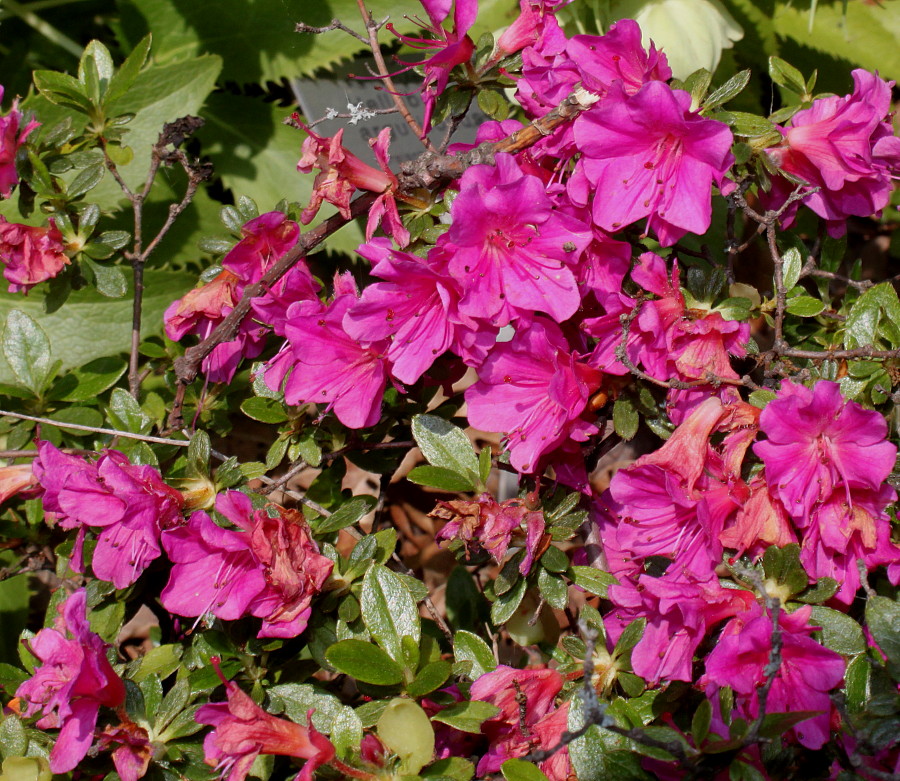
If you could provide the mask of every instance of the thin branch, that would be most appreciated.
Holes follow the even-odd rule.
[[[382,25],[376,22],[371,13],[365,6],[365,0],[357,0],[357,5],[366,27],[368,38],[368,44],[371,50],[378,69],[377,77],[381,79],[397,110],[426,149],[433,152],[436,150],[418,122],[413,117],[394,84],[384,59],[378,39],[378,32]]]
[[[312,122],[308,123],[307,127],[311,129],[323,122],[335,119],[351,119],[358,118],[359,114],[333,112],[335,113],[329,113]],[[372,116],[380,115],[398,114],[398,109],[395,107],[384,109],[366,109]],[[284,124],[291,124],[290,119],[287,119]]]
[[[321,27],[316,27],[300,22],[296,23],[295,28],[295,32],[300,33],[317,34],[323,34],[335,30],[339,30],[348,34],[367,45],[369,44],[369,39],[346,26],[335,17],[329,25]]]
[[[149,442],[156,444],[173,445],[181,447],[189,446],[190,441],[158,437],[111,429],[64,422],[48,418],[33,416],[15,412],[0,410],[0,417],[11,417],[16,419],[25,420],[66,429],[76,430]]]

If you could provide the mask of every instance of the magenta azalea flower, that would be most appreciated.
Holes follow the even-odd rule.
[[[64,252],[63,237],[51,218],[47,227],[30,226],[9,222],[0,214],[0,259],[5,267],[3,273],[9,284],[8,292],[28,292],[34,285],[57,276],[71,261]]]
[[[634,673],[645,679],[651,687],[662,681],[679,680],[693,682],[692,665],[693,655],[709,630],[718,622],[750,609],[755,603],[755,596],[749,591],[723,588],[715,577],[700,578],[675,572],[656,579],[643,573],[634,584],[626,580],[609,588],[609,598],[616,608],[604,618],[609,639],[613,643],[617,642],[625,628],[635,619],[642,617],[647,619],[646,627],[631,656]]]
[[[500,664],[496,669],[479,677],[472,685],[470,695],[472,699],[488,702],[500,708],[499,714],[483,723],[481,729],[490,741],[490,747],[478,763],[477,772],[480,777],[500,772],[500,767],[507,759],[521,757],[536,749],[548,749],[557,746],[566,728],[569,702],[564,702],[557,708],[554,701],[562,688],[563,678],[557,671],[547,668],[520,670]],[[563,748],[538,765],[550,781],[565,781],[571,771],[567,748]],[[524,699],[524,707],[519,704]]]
[[[223,270],[211,281],[193,290],[169,306],[164,316],[167,337],[177,342],[191,332],[205,339],[233,309],[248,285],[257,283],[268,270],[296,244],[299,234],[299,224],[286,218],[282,212],[272,211],[249,221],[242,227],[242,238],[222,260]],[[257,317],[281,334],[288,305],[296,301],[315,298],[318,287],[304,261],[300,260],[263,295],[252,299],[251,304]],[[257,357],[263,350],[268,329],[249,317],[244,320],[236,337],[215,347],[201,365],[210,382],[230,382],[243,359]]]
[[[647,216],[649,230],[654,231],[663,246],[671,245],[688,232],[703,235],[709,227],[711,219],[711,188],[714,180],[720,188],[730,189],[724,178],[734,160],[730,150],[733,139],[730,129],[723,123],[705,118],[690,110],[691,97],[687,92],[672,89],[662,81],[650,81],[631,97],[619,83],[611,88],[600,105],[576,118],[574,126],[575,142],[583,155],[577,172],[569,184],[569,195],[577,204],[587,204],[593,192],[593,216],[595,224],[607,231],[615,231]]]
[[[592,238],[588,226],[568,215],[554,210],[541,179],[523,172],[513,156],[503,153],[496,156],[496,166],[477,165],[467,169],[460,182],[460,191],[451,208],[453,223],[440,245],[449,253],[449,271],[458,281],[464,292],[459,308],[463,314],[491,320],[494,325],[503,325],[518,317],[530,318],[534,312],[544,312],[560,323],[574,314],[581,302],[572,267]]]
[[[782,145],[766,150],[774,162],[788,173],[819,189],[804,198],[803,203],[826,221],[830,235],[839,236],[845,234],[847,217],[854,215],[864,217],[877,213],[887,205],[893,186],[892,180],[900,173],[900,138],[895,137],[890,122],[892,82],[886,82],[874,74],[858,69],[853,71],[854,89],[853,94],[817,99],[809,108],[795,113],[784,133]],[[795,186],[784,180],[776,180],[776,188],[770,200],[782,202]],[[794,206],[784,221],[788,224],[793,221]]]
[[[496,345],[479,370],[479,381],[465,391],[469,421],[475,427],[485,431],[500,431],[506,434],[511,464],[522,473],[536,471],[541,458],[570,439],[583,442],[597,427],[581,418],[591,395],[600,385],[600,372],[577,360],[557,324],[536,318],[529,328],[517,332],[512,341]]]
[[[98,735],[98,746],[100,750],[112,749],[112,761],[121,781],[137,781],[145,775],[150,761],[153,755],[153,745],[150,741],[147,730],[129,720],[125,720],[116,727],[108,726]]]
[[[220,777],[226,781],[243,781],[257,757],[261,754],[289,756],[307,760],[297,777],[297,781],[312,781],[316,769],[334,758],[336,749],[327,738],[316,730],[309,719],[307,727],[273,716],[262,709],[232,681],[226,681],[227,702],[206,704],[196,712],[196,722],[215,727],[206,737],[203,744],[206,762],[219,771]],[[217,664],[215,656],[212,663]]]
[[[456,281],[430,262],[408,253],[391,250],[387,240],[376,239],[359,247],[358,253],[374,263],[371,274],[385,280],[366,287],[358,303],[353,304],[345,315],[342,324],[347,336],[358,341],[392,339],[385,356],[391,364],[391,374],[403,383],[415,383],[438,357],[450,347],[454,340],[456,327],[451,318],[455,316],[460,295]]]
[[[216,498],[216,510],[239,528],[235,530],[220,527],[204,512],[193,513],[188,526],[163,534],[163,545],[174,564],[169,581],[162,593],[161,602],[166,609],[179,615],[203,617],[208,612],[224,620],[234,620],[248,614],[264,619],[258,637],[294,637],[305,631],[311,612],[311,602],[331,574],[333,563],[319,552],[302,515],[276,506],[277,516],[271,518],[265,509],[254,511],[249,497],[237,491],[230,491]]]
[[[828,739],[832,703],[827,693],[840,684],[844,676],[845,662],[839,654],[822,646],[809,636],[817,627],[808,624],[812,607],[806,605],[789,614],[782,611],[778,616],[782,631],[781,666],[776,674],[770,690],[767,705],[767,713],[787,713],[801,711],[813,711],[819,714],[800,723],[792,729],[801,744],[810,749],[820,749]],[[769,661],[772,641],[772,620],[759,604],[753,609],[732,619],[727,625],[706,662],[706,673],[700,684],[713,684],[717,687],[730,686],[737,695],[736,707],[744,718],[753,719],[758,715],[757,689],[765,682],[765,668]]]
[[[851,486],[878,492],[894,466],[897,448],[887,440],[887,423],[882,415],[843,398],[838,383],[819,380],[812,389],[790,381],[783,382],[777,397],[767,405],[760,418],[760,425],[768,440],[755,444],[754,451],[764,462],[770,488],[780,499],[799,527],[804,528],[809,525],[813,509],[840,487],[852,507]]]
[[[39,728],[61,728],[50,755],[50,767],[53,773],[66,773],[76,768],[92,745],[100,706],[118,708],[124,704],[125,690],[123,682],[113,670],[106,656],[106,645],[98,635],[90,631],[86,615],[86,591],[80,588],[59,606],[53,628],[42,629],[28,643],[29,649],[39,662],[33,677],[19,686],[15,696],[27,702],[26,717],[42,710],[44,716],[36,723]]]
[[[285,331],[287,342],[279,355],[269,363],[264,380],[274,391],[284,385],[285,400],[287,404],[323,403],[332,409],[343,424],[351,428],[361,428],[373,425],[379,421],[381,401],[388,379],[388,362],[385,356],[391,344],[387,339],[356,341],[344,330],[343,321],[348,312],[359,300],[349,272],[345,279],[336,281],[336,296],[328,306],[317,300],[297,302],[289,308]]]
[[[22,126],[23,116],[18,109],[18,102],[14,101],[12,108],[9,113],[4,116],[0,116],[0,196],[7,198],[11,195],[13,187],[19,182],[15,162],[17,152],[30,133],[41,124],[33,120]],[[0,101],[2,101],[4,89],[0,84]]]
[[[147,566],[161,554],[159,541],[161,531],[182,524],[183,495],[164,482],[156,469],[146,465],[133,465],[121,452],[110,450],[104,452],[95,463],[63,453],[46,440],[38,444],[39,455],[33,466],[35,476],[44,490],[44,507],[48,514],[58,520],[63,529],[79,528],[79,535],[71,565],[80,569],[82,545],[87,528],[97,531],[98,539],[92,558],[92,569],[98,578],[111,582],[118,588],[124,588],[134,583]]]

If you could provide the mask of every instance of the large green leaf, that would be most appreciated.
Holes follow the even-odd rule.
[[[316,35],[295,33],[298,21],[314,26],[328,26],[335,17],[353,29],[361,30],[362,24],[356,0],[321,0],[317,2],[287,3],[282,0],[255,0],[251,3],[214,0],[119,0],[122,17],[120,30],[132,47],[147,31],[154,34],[154,55],[159,62],[173,62],[203,53],[220,54],[225,61],[222,79],[242,83],[275,81],[313,74],[317,69],[326,68],[367,48],[362,42],[340,31]],[[417,26],[405,16],[424,16],[421,5],[413,0],[369,0],[366,4],[376,19],[381,20],[389,15],[399,31],[409,32]],[[479,22],[470,33],[475,40],[485,30],[491,31],[511,23],[518,7],[514,0],[484,0],[480,4]],[[392,36],[385,32],[382,36],[383,43],[391,43]]]
[[[83,365],[96,358],[112,355],[129,350],[131,330],[131,312],[132,304],[130,295],[122,299],[109,299],[96,292],[84,289],[73,293],[62,308],[51,314],[45,314],[42,300],[33,294],[29,297],[0,291],[0,322],[6,321],[11,310],[17,309],[29,315],[40,326],[50,339],[51,360],[60,359],[63,370]],[[168,271],[148,270],[145,275],[145,286],[142,327],[142,337],[162,333],[162,315],[171,302],[182,295],[197,282],[193,275]],[[4,359],[0,358],[0,383],[16,383],[16,377]]]

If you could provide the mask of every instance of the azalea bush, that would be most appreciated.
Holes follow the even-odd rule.
[[[884,51],[885,9],[862,3],[796,10],[711,0],[630,2],[423,0],[405,16],[389,4],[335,3],[336,19],[298,5],[289,30],[267,26],[251,59],[243,48],[260,20],[236,18],[234,2],[208,11],[139,0],[60,26],[16,4],[11,12],[45,43],[34,47],[27,81],[5,51],[14,98],[0,117],[0,253],[5,281],[0,372],[0,565],[0,780],[51,779],[510,779],[891,779],[900,772],[900,530],[896,524],[900,317],[894,264],[900,141],[892,128],[896,40]],[[391,102],[330,107],[323,118],[292,113],[278,80],[363,53],[355,71]],[[422,148],[399,165],[386,113]],[[827,35],[836,23],[873,46],[850,49]],[[367,160],[343,143],[350,127],[370,138]],[[469,115],[479,117],[473,139],[456,134]],[[318,126],[336,118],[347,124],[329,136]]]

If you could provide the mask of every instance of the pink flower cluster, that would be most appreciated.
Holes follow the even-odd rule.
[[[269,212],[246,223],[242,229],[242,238],[222,260],[222,269],[214,279],[191,291],[168,307],[164,316],[167,337],[176,341],[191,333],[205,338],[231,313],[247,287],[257,284],[269,268],[296,244],[300,227],[280,212]],[[278,282],[250,300],[255,317],[244,319],[236,337],[219,345],[203,360],[202,368],[211,382],[230,382],[243,358],[255,358],[262,352],[270,327],[281,334],[285,313],[290,303],[305,299],[315,299],[318,287],[304,261],[300,259]]]
[[[33,464],[34,474],[43,489],[43,505],[48,519],[55,519],[62,529],[79,529],[70,565],[77,571],[82,571],[82,554],[86,531],[91,530],[97,534],[97,543],[92,556],[92,568],[96,576],[112,583],[119,589],[133,584],[152,561],[161,555],[160,536],[163,531],[179,526],[183,521],[181,513],[184,501],[180,493],[165,483],[156,468],[131,464],[125,455],[115,450],[107,450],[94,462],[63,453],[48,441],[42,441],[38,443],[38,455]]]
[[[193,513],[187,525],[168,530],[163,534],[162,543],[173,566],[169,581],[161,595],[161,602],[166,609],[179,615],[202,617],[209,614],[225,620],[234,620],[248,614],[264,619],[258,637],[295,637],[304,631],[311,613],[311,600],[321,591],[333,568],[333,562],[320,554],[302,514],[274,506],[274,516],[265,509],[254,511],[248,495],[230,490],[216,498],[216,510],[238,528],[230,529],[219,526],[203,510]]]
[[[3,275],[9,283],[9,292],[28,292],[34,285],[57,276],[70,262],[69,257],[65,254],[62,235],[51,218],[47,227],[31,226],[9,222],[0,214],[0,260],[4,265]]]
[[[41,124],[33,119],[26,123],[22,114],[18,107],[18,101],[14,101],[13,105],[9,113],[0,117],[0,197],[9,198],[14,187],[18,182],[18,175],[16,169],[16,155],[28,136]],[[4,94],[4,88],[0,84],[0,101]]]

